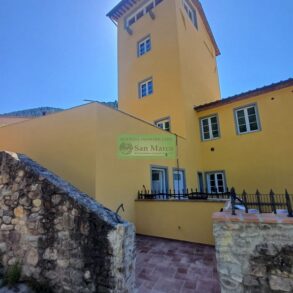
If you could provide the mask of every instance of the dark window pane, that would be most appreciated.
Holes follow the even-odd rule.
[[[159,174],[160,173],[154,172],[152,174],[152,181],[159,181],[160,178],[158,177],[160,177]]]
[[[219,132],[217,131],[213,131],[213,137],[215,138],[219,137]]]
[[[211,187],[211,193],[217,193],[217,191],[216,187],[212,186],[214,187]]]
[[[254,116],[249,116],[248,118],[250,123],[256,123],[257,122],[256,115],[252,115]]]
[[[242,133],[247,132],[247,129],[246,125],[240,125],[239,128],[239,132]]]
[[[250,126],[251,131],[259,130],[258,129],[258,124],[256,123],[251,123]]]
[[[152,40],[148,39],[146,41],[146,50],[147,52],[151,50],[151,41]]]
[[[144,12],[144,11],[141,11],[137,13],[136,18],[138,21],[142,16],[143,18]]]
[[[143,43],[141,45],[140,43],[139,50],[139,54],[142,55],[145,53],[145,47]]]
[[[246,125],[246,121],[245,118],[239,118],[238,120],[238,124],[241,125]]]
[[[154,4],[153,3],[149,4],[146,8],[146,11],[147,13],[154,8]]]
[[[211,119],[210,119],[212,124],[217,124],[217,118],[215,117],[211,117]]]
[[[212,124],[212,130],[218,130],[218,125],[216,124]]]
[[[148,83],[148,94],[152,94],[153,92],[153,83],[154,82],[150,81]]]
[[[241,110],[237,111],[237,114],[238,118],[243,117],[245,116],[244,111],[245,110]]]
[[[202,120],[203,127],[204,126],[208,126],[208,121],[209,120],[206,119]]]
[[[255,107],[252,107],[247,109],[248,115],[252,115],[256,114]]]
[[[141,87],[141,93],[142,97],[146,96],[146,92],[147,88],[146,89],[146,84],[142,84]]]
[[[205,126],[203,126],[204,133],[205,132],[209,132],[209,126],[207,125]]]
[[[210,135],[207,131],[205,134],[204,132],[204,139],[210,139]]]
[[[170,128],[170,123],[169,122],[165,122],[165,130],[168,130],[169,132]]]
[[[135,17],[131,18],[128,22],[128,24],[129,26],[133,24],[134,22],[135,24]]]
[[[218,189],[219,194],[220,193],[224,193],[224,189],[223,186],[219,186]]]

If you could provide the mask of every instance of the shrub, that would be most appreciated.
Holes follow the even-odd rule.
[[[10,267],[9,267],[4,276],[4,284],[10,286],[8,287],[12,287],[14,286],[20,281],[21,275],[21,267],[19,263],[17,263]]]

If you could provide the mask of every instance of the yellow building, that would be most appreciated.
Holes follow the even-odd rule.
[[[117,24],[118,34],[119,95],[119,111],[97,103],[92,103],[65,111],[11,125],[0,127],[0,149],[23,153],[56,173],[96,199],[107,207],[115,211],[123,203],[125,219],[136,222],[139,233],[213,244],[211,214],[222,207],[223,203],[202,202],[197,203],[183,202],[135,202],[137,191],[143,189],[163,191],[174,188],[177,192],[188,187],[212,193],[224,193],[229,185],[239,191],[255,192],[257,188],[265,194],[272,188],[277,192],[283,192],[286,187],[292,193],[293,157],[291,153],[293,119],[290,114],[293,107],[293,79],[282,82],[225,99],[221,99],[216,58],[220,52],[199,0],[123,0],[107,15]],[[122,160],[117,154],[117,139],[121,134],[132,135],[175,135],[177,143],[177,157],[172,159],[138,159]]]
[[[185,171],[186,182],[182,184],[211,192],[221,192],[226,190],[226,186],[233,186],[239,191],[245,189],[249,192],[255,192],[257,188],[266,193],[272,188],[278,192],[284,192],[285,188],[293,189],[290,178],[293,174],[293,155],[290,159],[290,142],[293,138],[289,125],[293,123],[289,114],[285,114],[293,106],[292,93],[293,81],[290,80],[252,91],[221,101],[216,58],[220,53],[202,7],[198,0],[157,0],[141,1],[123,0],[107,15],[118,25],[119,99],[119,109],[184,137],[186,153],[178,157],[180,169]],[[285,123],[289,127],[282,127]]]

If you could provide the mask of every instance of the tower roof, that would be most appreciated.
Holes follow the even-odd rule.
[[[107,15],[112,21],[117,22],[120,17],[121,17],[134,6],[142,0],[121,0]],[[194,4],[198,11],[201,17],[207,31],[215,49],[216,55],[216,56],[220,56],[220,51],[213,34],[211,29],[204,11],[202,6],[199,0],[192,0],[190,1]]]

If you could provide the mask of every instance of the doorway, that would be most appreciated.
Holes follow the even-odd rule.
[[[184,193],[186,189],[185,175],[185,171],[182,169],[173,169],[173,185],[175,194],[177,194]]]
[[[151,186],[152,190],[156,193],[163,193],[168,191],[168,183],[167,168],[161,167],[152,167],[151,170]]]

